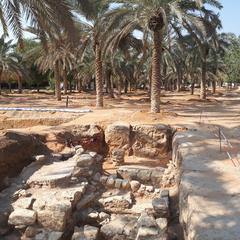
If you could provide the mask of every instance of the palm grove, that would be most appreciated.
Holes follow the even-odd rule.
[[[0,42],[0,86],[4,83],[11,86],[11,82],[17,81],[20,94],[22,87],[22,82],[26,81],[29,85],[39,86],[47,79],[54,88],[57,100],[61,100],[61,95],[66,94],[74,87],[79,91],[96,90],[96,107],[104,107],[104,94],[113,97],[116,90],[120,94],[140,88],[147,89],[151,100],[151,112],[160,112],[160,95],[161,89],[172,91],[181,91],[190,86],[191,94],[194,94],[195,85],[200,84],[200,99],[206,99],[207,93],[207,86],[211,86],[214,94],[216,90],[216,83],[226,78],[230,79],[227,65],[233,61],[232,49],[240,44],[236,37],[228,34],[218,34],[221,24],[218,13],[222,6],[218,0],[120,0],[116,1],[98,0],[41,0],[21,0],[17,1],[3,0],[0,4],[0,20],[3,32]],[[10,30],[18,41],[14,44],[6,39]],[[35,36],[33,40],[27,40],[23,38],[23,31],[27,31]],[[60,88],[63,82],[63,93]]]

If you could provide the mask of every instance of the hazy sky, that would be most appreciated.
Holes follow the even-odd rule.
[[[221,2],[224,8],[221,10],[220,14],[222,22],[223,27],[222,31],[227,32],[231,32],[237,34],[235,35],[240,35],[240,0],[221,0]],[[2,34],[1,27],[0,29],[0,34]],[[10,36],[11,37],[12,37],[11,33]]]
[[[232,32],[238,35],[240,35],[240,0],[221,0],[221,2],[224,7],[222,11],[221,12],[221,18],[224,32]]]

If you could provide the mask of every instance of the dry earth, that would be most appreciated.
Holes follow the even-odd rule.
[[[4,111],[0,111],[0,133],[8,129],[14,129],[21,132],[28,133],[45,133],[56,127],[59,129],[70,128],[78,125],[91,124],[97,124],[105,128],[110,124],[114,122],[124,122],[132,125],[141,123],[163,123],[182,130],[187,128],[193,130],[194,128],[210,133],[206,136],[216,136],[220,128],[233,147],[229,150],[225,143],[222,146],[224,151],[228,150],[235,160],[238,156],[239,151],[240,123],[240,116],[239,112],[240,104],[240,91],[236,90],[229,91],[222,89],[218,89],[218,94],[212,95],[210,93],[207,101],[200,101],[198,95],[191,96],[188,92],[175,93],[167,92],[163,92],[161,100],[162,104],[161,113],[157,114],[149,113],[150,103],[148,96],[143,92],[132,93],[113,99],[105,97],[105,106],[102,110],[94,108],[95,102],[95,96],[92,94],[80,93],[82,94],[73,94],[69,96],[69,108],[86,109],[92,110],[92,113],[79,114],[52,112],[54,113],[36,112]],[[64,97],[62,102],[57,102],[52,94],[46,93],[41,94],[24,92],[22,95],[8,95],[0,96],[0,107],[32,107],[65,108],[66,97]],[[126,159],[126,164],[136,164],[136,158],[130,158]],[[231,172],[222,176],[222,182],[227,181],[231,176]],[[103,168],[111,173],[112,170],[110,165],[106,162]],[[226,155],[225,167],[229,166],[233,164]],[[210,157],[210,153],[204,152],[204,156]]]

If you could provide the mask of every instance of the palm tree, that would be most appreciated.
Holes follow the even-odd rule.
[[[56,34],[60,35],[63,29],[71,39],[76,39],[76,32],[74,27],[73,16],[69,5],[66,0],[51,1],[47,0],[21,0],[15,1],[9,0],[5,0],[0,2],[0,23],[2,26],[5,35],[7,35],[9,30],[10,29],[19,41],[21,46],[23,42],[23,17],[30,25],[39,30],[41,39],[44,43],[48,35],[49,36],[52,37]]]
[[[194,15],[189,18],[184,19],[183,25],[187,30],[190,34],[198,46],[200,54],[201,61],[202,67],[201,65],[202,71],[201,84],[200,95],[200,99],[206,100],[206,90],[207,68],[207,60],[209,55],[210,49],[212,45],[217,45],[217,29],[221,27],[221,22],[219,18],[219,15],[203,7],[200,8],[202,14],[199,16]],[[222,7],[218,1],[212,0],[207,2],[220,10]],[[199,1],[203,4],[206,1]]]
[[[46,52],[44,49],[40,49],[40,53],[38,58],[35,62],[41,72],[45,73],[49,71],[49,70],[53,72],[54,72],[55,84],[55,94],[58,101],[61,101],[61,89],[60,84],[62,79],[64,83],[64,90],[66,94],[67,92],[67,79],[68,73],[72,71],[76,68],[78,57],[78,52],[79,54],[78,48],[72,48],[71,45],[66,43],[66,41],[58,41],[60,42],[48,43],[48,49]],[[35,53],[32,54],[36,54],[36,51]]]
[[[3,80],[7,81],[11,79],[14,80],[18,80],[19,92],[20,94],[22,91],[21,86],[21,80],[24,75],[24,69],[20,61],[20,56],[16,53],[14,52],[14,48],[17,46],[13,44],[11,40],[6,42],[5,41],[4,37],[1,37],[0,40],[0,95],[1,93],[1,81]]]
[[[81,21],[82,29],[85,33],[85,37],[87,34],[87,38],[92,45],[95,53],[95,70],[96,92],[96,107],[103,107],[103,72],[102,51],[103,45],[106,35],[106,22],[101,21],[103,14],[109,9],[109,4],[104,0],[72,0],[71,2],[73,3],[76,9],[80,14],[86,18],[85,22]]]
[[[193,27],[196,23],[196,22],[201,20],[201,14],[195,14],[195,11],[199,13],[208,11],[203,4],[208,3],[213,3],[217,4],[217,0],[203,1],[199,0],[190,2],[186,0],[158,0],[160,1],[151,0],[147,1],[143,0],[119,0],[114,2],[119,3],[118,7],[106,15],[115,17],[118,22],[121,18],[120,27],[122,30],[116,35],[114,40],[118,42],[120,38],[126,36],[126,34],[135,30],[139,30],[143,32],[143,35],[147,35],[152,42],[151,80],[151,112],[160,112],[160,94],[162,78],[162,52],[167,32],[169,31],[170,27],[178,34],[182,32],[182,23],[184,22],[191,23]],[[152,34],[145,34],[149,29]]]

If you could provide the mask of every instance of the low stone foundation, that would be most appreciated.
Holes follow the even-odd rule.
[[[92,125],[77,127],[68,132],[55,131],[41,136],[35,135],[40,143],[44,141],[48,149],[47,155],[36,155],[37,151],[28,153],[32,163],[25,167],[19,176],[9,179],[8,187],[0,193],[0,238],[28,240],[46,239],[67,240],[81,239],[92,240],[117,240],[168,239],[168,223],[171,215],[169,205],[170,204],[168,187],[164,188],[166,184],[162,181],[167,175],[167,170],[162,167],[155,167],[162,164],[157,159],[168,154],[170,150],[169,143],[172,132],[168,126],[150,125],[124,127],[115,125],[104,132],[99,126]],[[122,166],[117,166],[111,157],[112,150],[121,149],[127,154],[136,156],[136,165],[131,166],[124,162]],[[142,162],[137,163],[138,155],[145,158],[153,158],[148,164],[156,161],[153,167],[141,165]],[[106,162],[115,166],[111,175],[105,171],[103,166]],[[62,146],[60,152],[51,152],[54,143]],[[144,133],[140,135],[139,130],[144,128]],[[51,142],[45,142],[51,137]],[[112,141],[116,141],[115,146]]]
[[[219,139],[208,129],[201,129],[201,130],[181,132],[175,134],[173,141],[173,162],[180,168],[181,176],[178,181],[180,194],[179,199],[180,220],[183,228],[186,240],[214,240],[218,239],[225,240],[238,240],[240,235],[240,207],[239,196],[240,192],[239,181],[239,169],[233,166],[225,151],[219,151]]]

